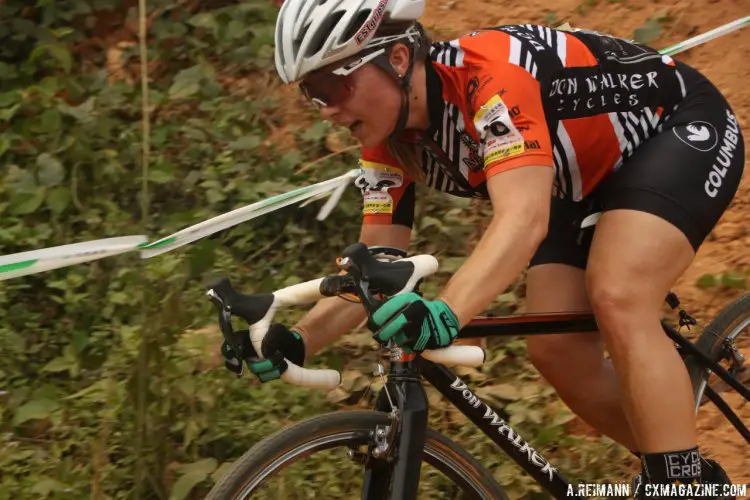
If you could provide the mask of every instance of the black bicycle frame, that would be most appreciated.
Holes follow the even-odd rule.
[[[397,452],[393,464],[380,460],[371,460],[367,463],[362,500],[383,500],[390,490],[393,500],[414,500],[417,495],[428,417],[428,404],[421,378],[429,382],[462,413],[556,499],[569,498],[569,483],[552,464],[539,453],[509,425],[507,413],[484,402],[457,376],[450,369],[417,356],[414,360],[392,362],[386,386],[379,394],[376,404],[377,411],[391,412],[389,394],[400,413],[400,424],[395,445]],[[535,314],[492,318],[477,318],[461,331],[460,338],[585,332],[598,330],[594,316],[589,314]],[[702,366],[712,370],[747,398],[747,389],[717,364],[713,363],[668,325],[664,324],[665,332]],[[747,437],[747,429],[727,405],[716,404],[743,436]],[[723,403],[720,397],[711,391],[706,391],[712,401],[716,398]]]

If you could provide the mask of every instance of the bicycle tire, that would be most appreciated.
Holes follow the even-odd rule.
[[[263,486],[264,482],[288,465],[315,452],[333,448],[364,444],[371,439],[370,433],[378,425],[388,425],[390,421],[387,414],[381,412],[357,410],[331,413],[311,418],[280,430],[259,442],[239,458],[208,494],[205,500],[237,500],[251,497],[253,493]],[[423,463],[429,464],[446,476],[472,498],[492,500],[509,498],[489,473],[466,451],[444,436],[428,428],[427,430]]]
[[[750,293],[738,298],[723,310],[706,326],[694,345],[714,363],[721,361],[724,354],[723,345],[726,340],[732,340],[750,325]],[[686,361],[694,393],[696,407],[700,405],[708,378],[708,370],[694,360],[688,359]]]

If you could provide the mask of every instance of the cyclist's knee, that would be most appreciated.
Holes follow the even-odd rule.
[[[606,342],[627,342],[638,337],[640,333],[648,333],[651,329],[643,327],[652,324],[657,326],[659,319],[659,313],[661,302],[655,300],[646,293],[633,284],[609,280],[602,278],[587,276],[587,286],[593,310]]]

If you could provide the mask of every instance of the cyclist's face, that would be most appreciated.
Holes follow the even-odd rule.
[[[353,136],[366,147],[373,147],[383,143],[395,126],[400,108],[400,92],[395,82],[374,64],[366,63],[346,76],[332,72],[342,66],[339,64],[330,69],[323,68],[307,76],[299,86],[308,100],[319,108],[323,118],[334,122],[338,125],[349,128]]]

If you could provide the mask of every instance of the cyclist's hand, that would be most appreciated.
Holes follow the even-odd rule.
[[[305,355],[304,343],[300,335],[281,324],[272,324],[262,342],[261,350],[264,359],[260,359],[250,341],[248,329],[234,333],[241,336],[243,352],[238,356],[234,349],[225,342],[222,346],[222,353],[225,358],[225,367],[236,373],[241,373],[241,359],[246,362],[251,372],[255,374],[261,382],[278,379],[289,368],[286,359],[299,366],[303,366]]]
[[[386,302],[372,315],[370,329],[376,332],[375,339],[379,342],[384,343],[393,338],[398,345],[406,347],[416,352],[449,346],[458,334],[459,324],[457,317],[446,303],[440,300],[426,300],[414,292],[397,295]]]

